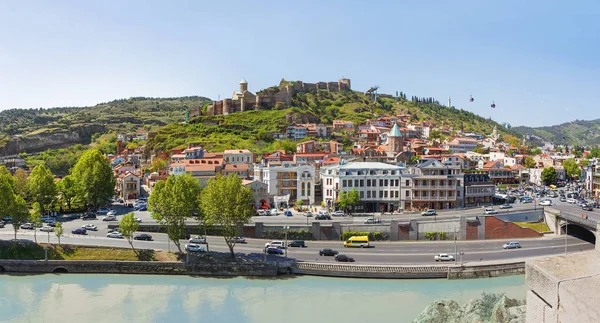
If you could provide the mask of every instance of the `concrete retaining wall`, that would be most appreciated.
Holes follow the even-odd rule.
[[[90,273],[113,274],[150,274],[173,275],[230,276],[275,276],[279,273],[277,263],[238,263],[234,262],[217,264],[213,263],[197,264],[189,264],[178,262],[153,262],[119,261],[91,261],[57,260],[42,261],[34,260],[0,260],[0,271],[26,273]]]
[[[510,263],[491,265],[466,266],[450,267],[448,274],[448,279],[482,278],[497,277],[511,275],[520,275],[525,274],[525,262],[513,262],[515,263]]]

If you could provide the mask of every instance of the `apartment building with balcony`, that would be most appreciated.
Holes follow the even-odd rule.
[[[465,153],[469,151],[473,151],[477,146],[477,140],[469,138],[456,138],[446,144],[443,148],[448,149],[452,151],[452,153]]]
[[[313,205],[315,201],[315,165],[299,165],[289,161],[271,162],[267,165],[257,163],[254,167],[255,180],[261,181],[267,184],[269,195],[273,197],[278,196],[289,196],[288,203],[294,203],[300,200],[306,205]]]
[[[403,183],[405,188],[403,199],[403,208],[415,210],[436,209],[449,209],[463,206],[464,193],[463,191],[464,175],[460,167],[456,166],[446,165],[435,159],[422,159],[416,166],[409,169],[410,172],[402,176]]]
[[[356,189],[359,193],[360,202],[354,209],[354,211],[361,212],[389,212],[397,210],[400,207],[403,193],[401,189],[401,177],[406,168],[378,162],[351,162],[341,164],[321,167],[320,171],[323,199],[327,207],[334,208],[339,198],[341,192],[347,192]]]
[[[495,193],[495,184],[491,180],[488,174],[481,172],[483,173],[468,173],[464,174],[464,206],[480,206],[492,204]]]

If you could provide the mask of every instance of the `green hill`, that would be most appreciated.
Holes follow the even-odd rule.
[[[275,141],[267,134],[271,132],[285,132],[286,127],[292,123],[319,122],[330,125],[334,119],[350,120],[356,123],[386,115],[410,114],[412,122],[427,121],[465,131],[483,134],[491,134],[493,127],[497,126],[500,134],[513,133],[491,120],[483,118],[465,110],[446,107],[431,98],[420,98],[414,97],[408,100],[403,96],[397,98],[387,95],[379,95],[375,103],[369,95],[355,91],[331,92],[321,90],[317,92],[297,93],[292,99],[292,106],[278,110],[259,110],[240,112],[227,115],[201,116],[193,119],[187,124],[177,123],[161,128],[156,136],[148,142],[148,147],[154,151],[167,150],[176,147],[182,147],[191,143],[201,144],[212,151],[221,151],[225,149],[249,149],[256,153],[260,153],[286,146],[294,150],[293,142]],[[346,146],[351,143],[347,136],[343,142]]]
[[[587,147],[600,145],[600,119],[590,121],[578,120],[553,126],[539,127],[534,128],[522,126],[518,127],[513,127],[512,130],[522,136],[529,136],[528,140],[538,145],[544,142],[551,142],[558,145],[580,146]]]

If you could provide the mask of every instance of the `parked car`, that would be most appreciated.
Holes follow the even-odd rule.
[[[306,247],[305,244],[304,240],[293,240],[287,245],[290,247]]]
[[[103,220],[104,221],[115,221],[118,219],[114,216],[112,215],[108,215],[104,217]]]
[[[293,216],[292,212],[289,210],[285,210],[283,214],[288,217],[291,216]]]
[[[500,206],[500,209],[508,209],[513,207],[512,204],[507,204],[509,203],[505,204],[504,204]]]
[[[311,211],[307,211],[305,214],[306,217],[312,217],[313,215],[313,213]]]
[[[264,249],[267,254],[273,254],[280,255],[284,254],[284,251],[281,249],[273,247],[268,247]]]
[[[189,243],[192,244],[205,244],[207,243],[205,238],[199,237],[201,236],[197,236],[190,239],[189,238]]]
[[[34,228],[33,224],[31,223],[25,223],[20,226],[21,229],[33,230]]]
[[[271,247],[276,248],[284,249],[286,248],[285,243],[286,242],[280,241],[275,240],[270,242],[269,242],[265,244],[265,248]]]
[[[54,227],[48,226],[44,226],[39,229],[39,230],[43,232],[54,232]],[[2,227],[1,225],[0,227]]]
[[[276,208],[272,208],[274,209],[271,209],[270,214],[273,216],[277,216],[278,214],[278,210]]]
[[[268,216],[272,215],[271,214],[271,210],[270,209],[266,209],[265,211],[265,215]]]
[[[140,234],[139,234],[135,236],[134,235],[134,240],[138,240],[151,241],[153,240],[153,237],[151,235],[144,233]]]
[[[134,207],[135,210],[140,211],[147,211],[147,206],[148,205],[144,204],[137,207]]]
[[[112,210],[109,208],[103,207],[105,208],[101,208],[96,211],[97,214],[107,214]]]
[[[96,231],[98,230],[98,229],[96,225],[90,224],[86,224],[81,227],[87,230]]]
[[[327,248],[319,251],[319,255],[322,256],[334,256],[339,254],[339,252],[338,251],[331,249]]]
[[[0,228],[4,228],[5,226],[4,222],[0,221]]]
[[[246,242],[245,238],[241,237],[235,237],[234,240],[235,243],[238,244],[245,244]]]
[[[355,262],[355,260],[353,258],[343,254],[338,254],[334,256],[335,261],[342,262]]]
[[[116,211],[112,210],[108,212],[107,215],[108,216],[115,216],[117,215]]]
[[[487,208],[485,209],[484,210],[484,214],[489,215],[497,214],[498,213],[497,210],[496,210],[492,208]]]
[[[202,246],[197,244],[186,244],[185,246],[185,250],[189,252],[204,252],[205,250],[206,249]]]
[[[121,233],[117,231],[112,231],[114,232],[107,233],[106,237],[107,236],[109,238],[114,238],[121,239],[125,237],[121,234]]]
[[[366,218],[368,219],[365,219],[364,224],[372,224],[381,223],[381,219],[370,218]]]
[[[521,246],[519,242],[510,242],[503,245],[504,250],[505,249],[512,249],[521,248]]]
[[[334,212],[331,214],[334,216],[344,216],[344,212],[341,210],[339,210]]]
[[[428,209],[428,210],[421,213],[422,216],[430,216],[437,215],[436,210],[434,209]]]
[[[72,234],[85,235],[87,234],[87,230],[83,228],[78,228],[71,231]]]
[[[540,207],[541,206],[550,206],[552,205],[552,201],[548,199],[546,199],[539,202]]]
[[[594,209],[592,205],[590,204],[584,204],[586,205],[582,206],[582,209],[586,211],[593,211]]]
[[[331,220],[331,216],[328,214],[320,214],[315,217],[316,220]]]
[[[265,216],[266,214],[265,210],[263,209],[259,209],[258,211],[257,209],[257,214],[255,215],[260,216]]]
[[[567,201],[565,197],[563,196],[562,195],[559,199],[560,202],[566,202]]]
[[[565,201],[567,201],[567,203],[574,204],[577,202],[574,198],[569,198]]]
[[[437,262],[444,261],[455,261],[455,260],[454,256],[447,254],[443,253],[437,254],[439,255],[434,256],[434,260]]]
[[[97,219],[96,214],[90,212],[85,214],[81,217],[83,220],[90,219]]]

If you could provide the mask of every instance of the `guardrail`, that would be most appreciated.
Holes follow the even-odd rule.
[[[593,220],[583,218],[580,216],[575,215],[561,211],[559,213],[559,217],[563,218],[565,220],[582,225],[583,225],[592,229],[596,230],[597,226],[597,222]]]

